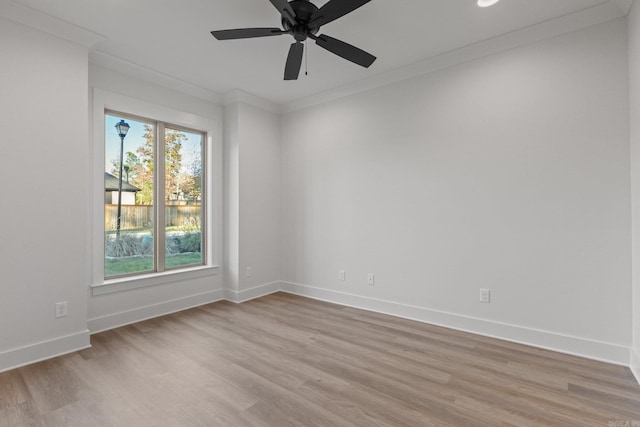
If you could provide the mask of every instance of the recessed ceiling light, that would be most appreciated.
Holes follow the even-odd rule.
[[[497,3],[500,0],[478,0],[477,4],[478,4],[479,7],[488,7],[493,5]]]

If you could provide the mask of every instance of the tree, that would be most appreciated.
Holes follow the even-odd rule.
[[[153,187],[154,151],[153,147],[154,139],[154,134],[152,126],[145,124],[144,127],[145,132],[143,136],[145,143],[136,149],[137,157],[137,162],[134,167],[135,171],[135,179],[129,181],[141,190],[136,194],[136,203],[144,205],[153,205]]]
[[[182,144],[187,138],[185,134],[175,129],[165,128],[165,198],[168,200],[178,198],[182,190],[183,181],[181,178],[180,173],[182,166]]]
[[[183,175],[183,191],[187,199],[192,200],[198,200],[201,194],[202,167],[201,152],[201,147],[195,147],[191,153],[189,162],[185,166],[182,173]]]
[[[150,125],[145,124],[143,137],[144,143],[136,148],[135,153],[129,151],[125,155],[124,166],[129,166],[129,182],[140,189],[136,196],[136,204],[153,205],[154,181],[154,128]],[[190,192],[193,186],[191,177],[186,177],[181,173],[182,167],[182,144],[188,138],[185,134],[175,129],[165,128],[165,198],[177,198],[182,193]],[[119,172],[119,159],[113,159],[112,164],[112,172],[116,177]]]
[[[125,158],[123,168],[125,171],[128,170],[128,176],[126,173],[123,178],[127,179],[128,178],[131,183],[135,178],[140,169],[140,161],[138,157],[132,152],[125,152]],[[118,177],[119,171],[119,158],[116,157],[111,161],[112,165],[111,174]]]

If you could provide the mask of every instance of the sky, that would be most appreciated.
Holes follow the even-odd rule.
[[[124,140],[124,146],[125,160],[127,152],[132,152],[137,155],[136,148],[144,144],[144,122],[138,121],[123,117],[106,114],[105,117],[105,171],[111,173],[114,158],[119,162],[120,150],[120,139],[115,126],[122,118],[131,126]],[[183,172],[187,172],[185,168],[193,161],[193,153],[200,149],[202,138],[201,134],[186,132],[182,131],[188,137],[183,143],[181,151]],[[147,123],[152,125],[152,122]]]

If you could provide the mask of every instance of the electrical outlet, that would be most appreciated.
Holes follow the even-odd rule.
[[[344,270],[340,270],[339,273],[339,280],[341,281],[345,281],[346,279],[346,274]]]
[[[488,289],[480,289],[480,302],[483,303],[490,303],[490,297],[491,291]]]
[[[251,266],[247,266],[249,267],[246,267],[246,277],[252,277],[253,273],[253,270]]]
[[[374,286],[375,284],[375,276],[373,273],[369,273],[367,276],[367,284],[371,286]]]
[[[68,304],[65,300],[64,302],[59,302],[55,304],[55,317],[58,318],[66,317],[68,314]]]

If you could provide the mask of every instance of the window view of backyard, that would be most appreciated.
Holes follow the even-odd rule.
[[[203,134],[152,122],[146,122],[107,113],[105,117],[105,225],[105,278],[141,273],[146,273],[203,264],[202,247],[203,189],[202,185],[203,167]],[[115,125],[121,125],[123,119],[129,127],[124,138]],[[154,203],[154,197],[161,195],[161,203]],[[158,165],[158,157],[163,157],[165,161]],[[163,222],[163,228],[159,229],[158,218]],[[164,183],[163,188],[157,188],[157,182]]]

